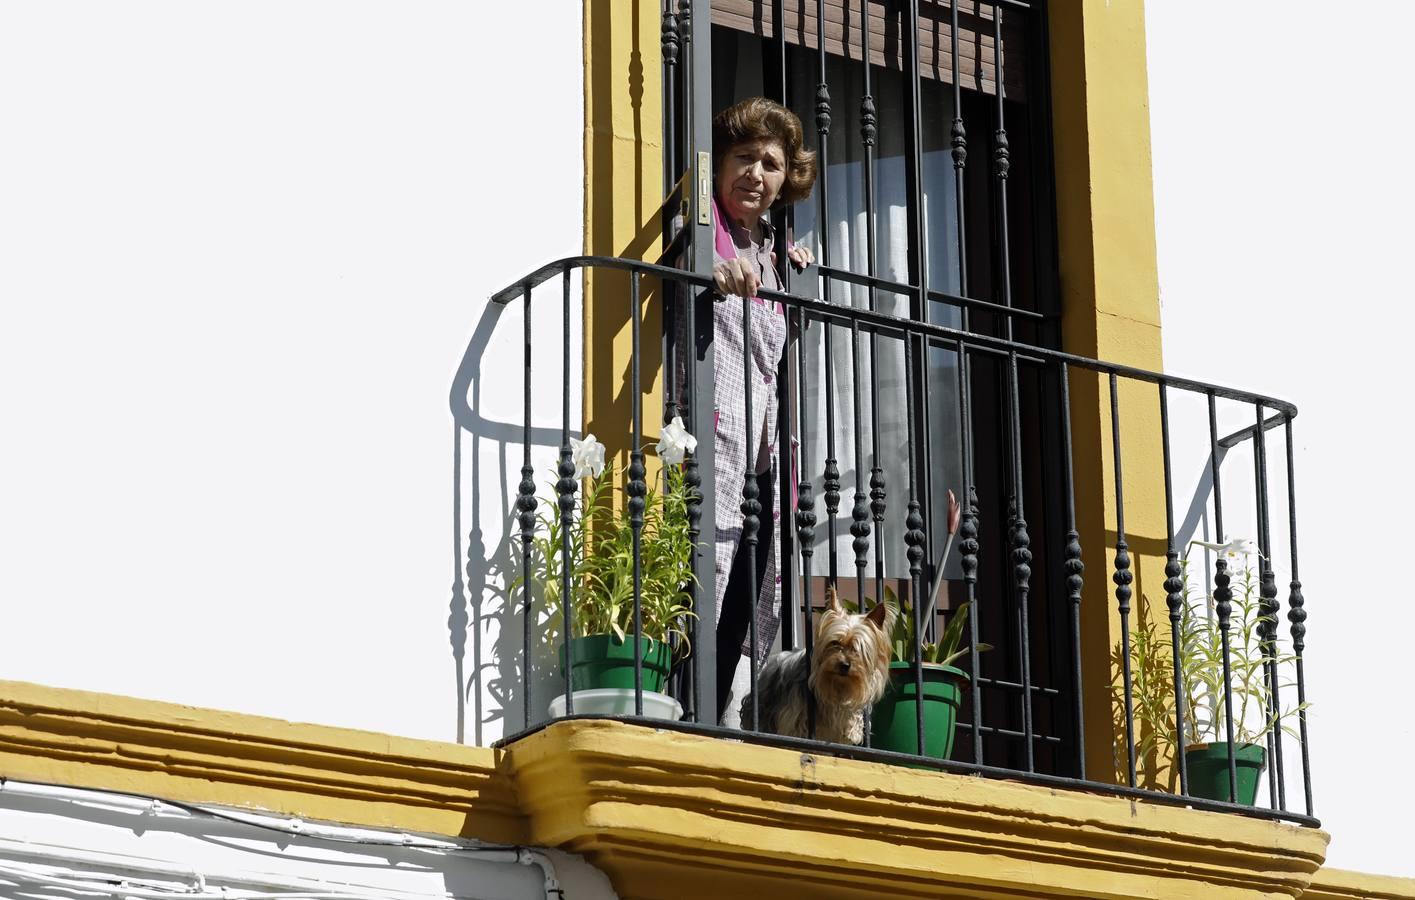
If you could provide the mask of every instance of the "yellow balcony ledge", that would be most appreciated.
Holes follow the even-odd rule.
[[[1403,880],[1322,871],[1325,832],[1252,818],[824,756],[605,721],[573,720],[555,723],[498,751],[0,680],[0,776],[248,808],[346,823],[554,847],[583,854],[608,874],[621,899],[922,897],[943,898],[1271,898],[1304,896],[1326,900],[1415,897]]]
[[[830,757],[602,721],[558,722],[509,746],[507,759],[533,842],[584,854],[607,872],[622,898],[765,897],[859,898],[898,897],[1004,897],[1167,898],[1300,897],[1323,861],[1328,836],[1318,830],[1244,817]]]

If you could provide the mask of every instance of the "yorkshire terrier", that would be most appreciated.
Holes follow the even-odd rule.
[[[816,627],[810,668],[803,649],[777,653],[768,659],[757,678],[756,695],[760,723],[753,722],[752,694],[746,695],[740,709],[742,728],[787,736],[808,737],[808,709],[812,695],[815,699],[815,738],[830,742],[858,745],[864,742],[865,711],[881,698],[887,686],[893,611],[886,603],[880,602],[866,615],[847,613],[832,586],[827,590],[828,604]]]

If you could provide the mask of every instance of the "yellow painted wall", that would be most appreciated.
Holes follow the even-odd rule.
[[[1072,0],[1050,5],[1053,99],[1063,350],[1083,356],[1162,372],[1143,6],[1142,1]],[[1091,778],[1124,777],[1123,709],[1118,701],[1120,620],[1113,581],[1117,519],[1109,385],[1107,378],[1073,369],[1071,386],[1077,516],[1087,570],[1083,609],[1083,675],[1087,690],[1087,773]],[[1125,526],[1133,573],[1132,628],[1153,615],[1168,634],[1164,584],[1166,536],[1157,387],[1120,380],[1119,389]],[[1149,759],[1140,783],[1168,787],[1172,779],[1163,759]]]
[[[662,245],[658,211],[662,203],[662,90],[659,4],[653,0],[587,0],[584,4],[585,117],[584,153],[585,167],[585,254],[657,261]],[[625,273],[603,270],[586,272],[584,304],[584,428],[605,443],[621,471],[627,465],[631,431],[629,278]],[[645,280],[642,301],[646,314],[641,328],[643,428],[649,442],[656,441],[662,416],[661,320],[655,283]]]

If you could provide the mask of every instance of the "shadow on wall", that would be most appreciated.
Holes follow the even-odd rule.
[[[453,417],[453,583],[448,620],[449,638],[455,673],[456,740],[466,743],[469,704],[472,712],[472,743],[485,744],[489,725],[495,737],[513,734],[545,718],[559,672],[550,651],[550,624],[539,595],[532,595],[532,607],[540,612],[531,621],[528,635],[524,596],[515,582],[520,575],[522,546],[514,499],[523,461],[524,425],[490,420],[483,415],[482,362],[505,306],[487,303],[454,377],[450,400]],[[558,453],[562,437],[560,429],[531,428],[532,458],[542,485],[551,472],[545,464],[547,450]],[[464,434],[470,438],[470,473],[464,471]],[[484,499],[495,501],[493,521],[484,522]],[[464,531],[464,489],[469,500],[470,531]],[[537,515],[546,512],[545,491],[541,490]],[[494,387],[506,396],[504,383]],[[529,680],[524,665],[529,656]],[[522,651],[528,641],[530,654]]]

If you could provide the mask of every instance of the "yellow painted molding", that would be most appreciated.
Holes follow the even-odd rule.
[[[1254,819],[801,753],[616,723],[583,721],[559,722],[507,748],[507,762],[528,820],[530,841],[584,854],[608,873],[621,898],[817,897],[1006,897],[1165,898],[1171,900],[1300,896],[1325,856],[1324,832]]]
[[[1415,900],[1415,879],[1367,874],[1323,867],[1316,875],[1310,887],[1302,896],[1303,900]]]
[[[89,788],[129,791],[174,800],[244,807],[352,824],[476,837],[492,841],[521,842],[525,825],[493,750],[365,732],[10,681],[0,681],[0,776]]]

